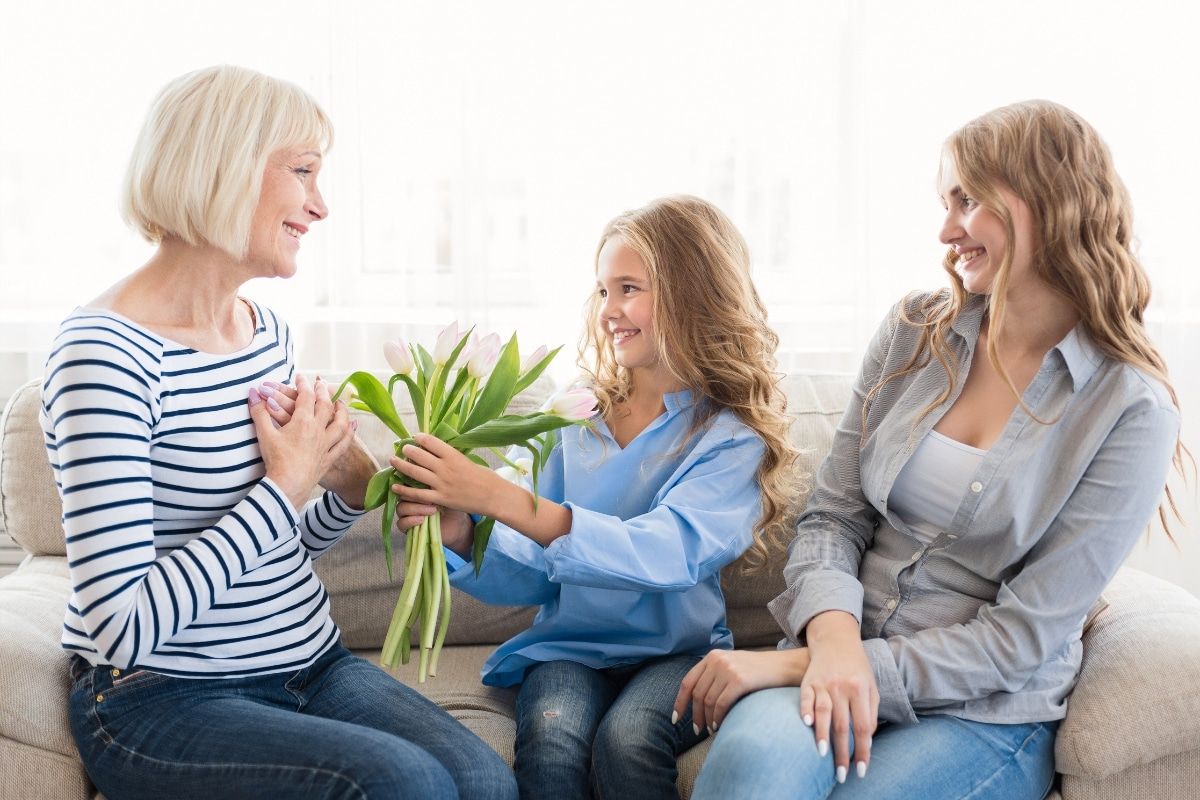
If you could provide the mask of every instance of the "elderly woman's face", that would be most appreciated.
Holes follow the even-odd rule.
[[[257,273],[264,276],[289,277],[296,272],[296,258],[301,240],[312,223],[327,216],[328,211],[317,187],[317,180],[322,161],[321,154],[306,147],[277,151],[269,157],[263,175],[260,196],[252,221],[248,259],[256,268]]]

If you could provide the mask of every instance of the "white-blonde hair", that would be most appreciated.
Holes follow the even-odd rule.
[[[187,73],[168,84],[154,101],[133,150],[121,199],[121,213],[126,222],[155,244],[170,236],[194,245],[208,243],[240,259],[248,252],[251,222],[259,197],[267,158],[284,147],[309,147],[323,154],[332,144],[332,123],[313,98],[294,84],[237,66],[221,65]]]

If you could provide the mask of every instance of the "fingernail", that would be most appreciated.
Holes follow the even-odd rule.
[[[268,384],[265,383],[257,389],[264,397],[273,397],[275,393],[275,389]]]
[[[262,397],[259,392],[254,388],[250,388],[248,399],[251,406],[257,405],[258,403],[262,402]]]
[[[811,714],[807,714],[803,716],[803,723],[810,728],[813,724],[813,718]]]
[[[678,723],[679,716],[677,711],[673,710],[671,717],[671,724],[674,725]]]
[[[267,403],[269,407],[275,410],[282,410],[281,405],[276,401],[274,397],[267,397]]]
[[[847,768],[843,765],[839,765],[836,770],[836,779],[839,784],[844,784],[847,774]]]
[[[700,729],[698,725],[694,721],[692,727],[693,727],[694,735],[699,736],[700,734]]]
[[[867,765],[865,761],[858,761],[856,765],[856,772],[859,779],[865,778],[867,771]]]
[[[351,423],[351,429],[356,431],[358,428],[358,424],[359,426],[358,420],[352,420]]]
[[[719,727],[718,723],[715,722],[711,725],[710,730],[711,734],[715,734]]]
[[[827,755],[828,751],[828,742],[825,740],[821,740],[817,743],[819,756],[823,758]]]

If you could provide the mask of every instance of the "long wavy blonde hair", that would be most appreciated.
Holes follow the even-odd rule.
[[[1164,361],[1145,331],[1144,313],[1150,299],[1150,283],[1133,250],[1131,201],[1115,169],[1107,146],[1092,126],[1069,109],[1047,100],[1032,100],[1001,107],[973,120],[948,137],[943,158],[953,165],[963,192],[997,215],[1004,225],[1008,243],[1016,241],[1013,217],[998,191],[1004,186],[1029,206],[1035,232],[1032,257],[1032,273],[1073,306],[1091,339],[1107,356],[1142,370],[1163,383],[1177,409],[1179,404]],[[919,346],[905,367],[882,378],[867,395],[867,404],[889,382],[924,366],[934,356],[950,378],[946,389],[922,411],[922,418],[950,397],[958,376],[946,334],[968,301],[968,294],[955,269],[957,253],[950,247],[941,264],[950,278],[950,291],[929,295],[914,317],[901,305],[903,322],[921,328]],[[1005,247],[987,301],[990,331],[987,346],[988,359],[1024,408],[1018,389],[999,359],[996,345],[1005,324],[1006,296],[1015,247]],[[1172,462],[1183,475],[1185,457],[1191,456],[1178,439]],[[1180,514],[1168,487],[1166,500],[1177,520]],[[1165,505],[1159,508],[1160,520],[1170,536]]]
[[[655,344],[662,365],[675,380],[692,391],[698,401],[692,433],[702,430],[721,409],[728,409],[760,437],[767,447],[756,475],[762,494],[763,512],[755,527],[755,540],[743,563],[752,569],[765,567],[768,553],[791,538],[790,516],[800,482],[796,470],[797,452],[788,439],[789,422],[775,357],[779,336],[767,325],[766,312],[750,276],[749,250],[742,236],[724,213],[706,201],[691,196],[671,196],[616,217],[605,228],[596,251],[596,261],[606,242],[617,236],[644,261],[652,294]],[[605,419],[630,398],[633,390],[629,372],[617,364],[613,345],[601,318],[602,299],[594,292],[587,305],[587,321],[580,345],[579,366],[590,376]]]

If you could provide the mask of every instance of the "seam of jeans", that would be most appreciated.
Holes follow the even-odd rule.
[[[1006,758],[1001,766],[973,787],[968,794],[964,796],[963,800],[969,800],[974,797],[989,784],[1020,756],[1037,736],[1046,730],[1045,723],[1037,723],[1036,726],[1014,751]],[[1040,795],[1044,798],[1049,788]],[[1053,782],[1053,772],[1051,778],[1051,786]]]
[[[311,766],[298,766],[263,762],[207,763],[172,761],[156,758],[121,744],[110,736],[109,745],[122,751],[130,756],[172,769],[200,769],[261,768],[276,769],[280,771],[327,775],[347,783],[363,798],[368,797],[365,791],[355,779],[340,772]]]

